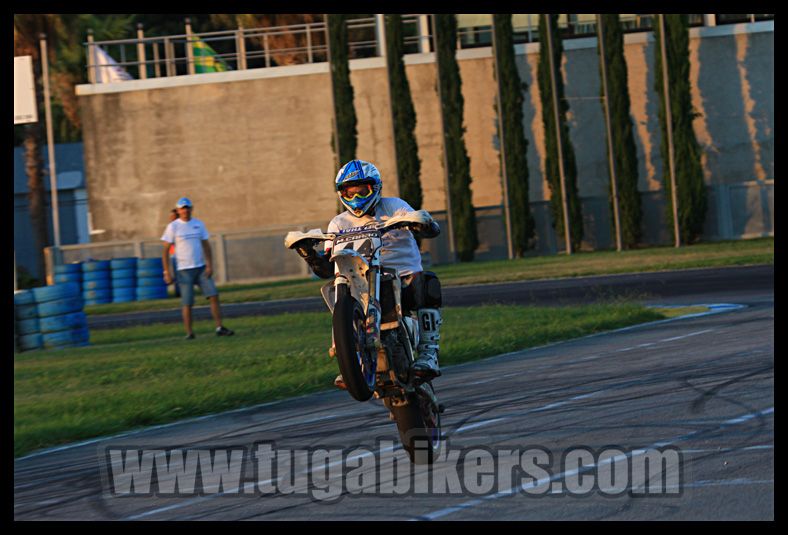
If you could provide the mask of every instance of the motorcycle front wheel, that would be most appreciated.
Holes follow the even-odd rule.
[[[366,401],[374,394],[376,376],[377,355],[371,355],[366,348],[366,317],[362,305],[351,295],[348,286],[343,284],[336,287],[337,298],[333,314],[333,332],[336,349],[336,356],[343,379],[351,396],[358,401]]]

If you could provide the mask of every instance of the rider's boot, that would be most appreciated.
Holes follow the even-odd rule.
[[[440,310],[435,308],[424,308],[417,311],[420,332],[419,343],[417,347],[418,357],[412,368],[416,374],[423,377],[436,377],[441,375],[438,360],[440,329],[442,322]]]

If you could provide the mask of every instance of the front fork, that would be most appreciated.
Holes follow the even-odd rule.
[[[372,266],[368,271],[369,291],[369,295],[366,319],[366,342],[368,350],[376,352],[380,351],[383,347],[381,341],[381,317],[382,315],[381,306],[378,299],[380,288],[380,266]]]

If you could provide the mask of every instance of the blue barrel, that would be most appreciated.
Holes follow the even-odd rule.
[[[112,271],[121,270],[136,270],[137,266],[138,259],[135,257],[128,257],[126,258],[122,258],[112,259],[110,262],[110,267]]]
[[[43,318],[39,319],[40,328],[40,332],[44,334],[54,332],[78,329],[87,327],[87,318],[83,311],[71,313]]]
[[[118,279],[137,279],[137,273],[136,269],[113,269],[111,273],[111,277],[113,280]]]
[[[88,282],[99,282],[103,281],[111,284],[111,270],[101,270],[99,271],[84,272],[83,277],[83,285]]]
[[[18,346],[21,351],[24,351],[42,348],[43,344],[42,336],[39,332],[34,334],[26,335],[20,335],[18,338]]]
[[[89,332],[87,327],[53,332],[40,335],[45,348],[58,348],[72,346],[80,346],[89,344]]]
[[[33,304],[15,305],[15,316],[16,320],[24,320],[36,318],[38,317],[38,311],[37,306],[34,302]]]
[[[74,283],[62,283],[49,286],[33,288],[32,290],[34,299],[37,304],[54,301],[78,297],[80,293],[80,288],[78,284]]]
[[[73,273],[55,274],[54,279],[55,283],[64,283],[73,282],[81,285],[82,281],[82,272],[78,273]]]
[[[137,267],[138,259],[134,257],[114,259],[110,261],[111,267],[112,302],[130,302],[136,300],[137,275]]]
[[[54,267],[54,275],[63,274],[81,274],[83,271],[81,263],[71,263],[65,264],[58,265]]]
[[[162,286],[166,287],[166,283],[164,281],[163,276],[159,277],[146,277],[137,279],[137,287],[141,288],[142,287],[157,287]]]
[[[142,258],[138,259],[137,264],[137,271],[146,270],[156,270],[160,273],[163,269],[162,259],[159,257],[155,257],[153,258]]]
[[[14,305],[24,305],[35,304],[35,300],[33,294],[31,290],[17,290],[14,294]]]
[[[106,260],[93,260],[93,261],[82,262],[82,270],[83,274],[88,272],[99,271],[109,271],[111,267],[110,261]]]
[[[90,261],[82,263],[83,271],[82,295],[85,305],[103,304],[112,302],[112,294],[111,261],[107,260],[101,261]]]
[[[16,333],[19,335],[26,335],[33,334],[41,332],[40,329],[39,318],[33,318],[32,319],[18,320],[16,324]]]
[[[15,320],[14,329],[17,348],[22,351],[40,348],[42,344],[41,338],[38,329],[37,306],[33,292],[30,290],[17,290],[14,294],[14,312]]]
[[[83,299],[79,284],[75,282],[68,282],[35,288],[29,292],[15,295],[15,315],[17,319],[15,329],[17,336],[17,347],[23,351],[45,347],[60,347],[87,343],[87,319],[83,311]],[[65,268],[59,275],[74,275],[73,268]]]
[[[120,288],[113,288],[112,293],[112,303],[125,302],[132,302],[137,300],[136,292],[137,288],[133,286],[132,287]]]
[[[86,281],[82,285],[82,289],[83,293],[89,290],[108,290],[112,288],[112,280],[108,278],[103,279]]]
[[[136,273],[137,278],[163,278],[163,269],[159,268],[158,269],[152,268],[154,269],[138,269]]]
[[[76,297],[44,303],[37,305],[37,312],[39,319],[54,316],[76,312],[83,310],[84,304],[84,300],[81,295]]]
[[[160,286],[137,286],[136,292],[137,300],[164,299],[168,297],[167,287],[165,284]]]
[[[83,291],[83,297],[86,302],[91,301],[101,303],[106,303],[111,302],[112,290],[108,288],[107,289],[89,290]]]
[[[137,265],[137,300],[160,299],[168,298],[167,286],[163,279],[163,266],[161,258],[149,258],[139,259]]]

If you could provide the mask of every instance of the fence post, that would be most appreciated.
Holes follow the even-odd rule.
[[[266,67],[270,67],[269,45],[268,40],[268,34],[264,32],[263,36],[263,40],[265,56],[265,65]]]
[[[142,241],[138,240],[134,242],[134,255],[138,258],[143,258],[143,254]]]
[[[308,59],[308,63],[313,63],[313,53],[312,49],[311,30],[311,26],[308,24],[306,27],[307,52]]]
[[[137,37],[138,41],[137,46],[139,80],[140,78],[142,80],[147,79],[147,68],[145,51],[144,38],[143,24],[138,22],[137,27]]]
[[[419,49],[420,53],[427,53],[431,52],[430,39],[430,25],[428,15],[424,14],[418,16],[419,34]]]
[[[236,42],[237,68],[240,70],[244,70],[247,68],[246,59],[245,38],[244,35],[244,30],[243,26],[239,26],[238,30],[236,32]]]
[[[88,74],[89,80],[91,84],[95,84],[97,80],[96,71],[97,67],[95,57],[95,49],[93,33],[93,29],[88,29],[87,33],[88,45]]]
[[[160,60],[158,48],[159,46],[158,42],[153,41],[152,44],[153,51],[154,73],[155,77],[157,78],[161,77],[160,64]]]
[[[192,30],[190,21],[190,17],[185,19],[186,35],[187,37],[186,42],[186,46],[188,66],[188,74],[192,75],[195,74],[195,69],[193,53],[192,46]]]
[[[47,285],[51,285],[55,284],[54,277],[54,270],[55,266],[62,264],[62,250],[56,246],[52,246],[44,248],[45,266],[46,273],[45,274]]]
[[[221,284],[227,283],[229,279],[227,267],[227,260],[224,234],[217,234],[217,243],[216,260],[220,269],[218,270],[219,274],[219,278],[218,282]]]
[[[169,37],[165,37],[164,40],[165,66],[165,73],[167,77],[174,76],[174,71],[172,63],[173,61],[173,57],[172,44]]]

